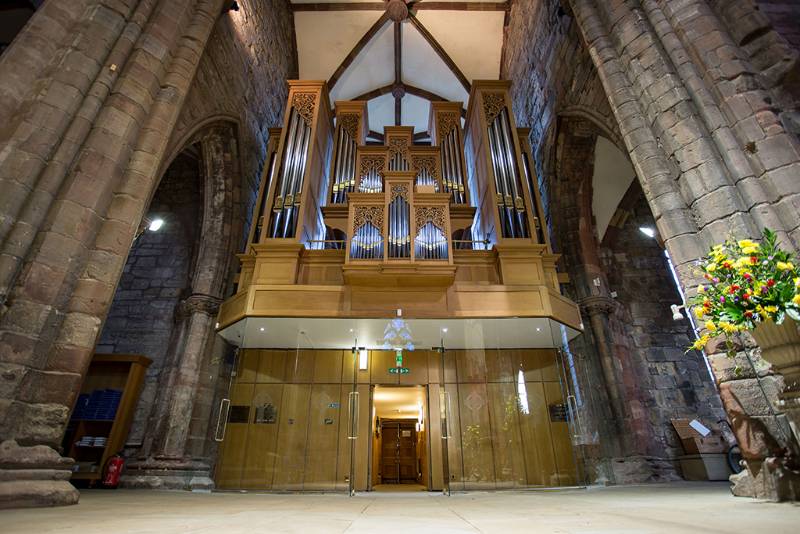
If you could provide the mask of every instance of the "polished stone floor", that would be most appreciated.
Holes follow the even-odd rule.
[[[12,510],[0,512],[0,532],[6,534],[71,532],[83,534],[104,533],[170,533],[187,532],[210,533],[370,533],[387,534],[397,532],[430,533],[478,532],[491,533],[654,533],[667,532],[780,534],[800,532],[800,505],[767,503],[731,497],[726,483],[681,483],[674,484],[537,492],[504,492],[455,494],[450,498],[428,493],[371,493],[349,498],[342,495],[270,495],[266,494],[162,492],[139,490],[96,490],[83,492],[78,506],[49,509]]]

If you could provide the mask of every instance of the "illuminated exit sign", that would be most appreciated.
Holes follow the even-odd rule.
[[[410,372],[409,368],[401,367],[393,367],[389,368],[389,373],[392,374],[407,374]]]

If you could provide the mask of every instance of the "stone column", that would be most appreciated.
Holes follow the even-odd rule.
[[[579,303],[581,310],[589,316],[591,329],[596,341],[596,345],[600,359],[606,393],[610,401],[616,425],[618,431],[623,431],[626,414],[622,398],[619,389],[614,364],[614,359],[609,346],[608,337],[606,333],[609,317],[617,305],[611,298],[597,295],[581,299]]]
[[[170,367],[163,369],[159,382],[159,391],[149,434],[146,438],[146,458],[131,460],[122,479],[123,485],[130,487],[166,488],[175,489],[210,489],[214,487],[210,475],[211,466],[203,460],[187,456],[187,443],[196,393],[200,380],[200,373],[204,360],[210,353],[213,343],[215,318],[221,301],[218,297],[195,294],[180,303],[176,312],[177,322],[173,336],[174,357],[170,359]]]
[[[131,1],[108,3],[95,1],[91,13],[79,13],[75,18],[100,27],[67,34],[68,49],[80,56],[51,66],[63,74],[73,73],[81,84],[52,83],[42,98],[44,83],[38,87],[34,105],[20,107],[20,114],[0,117],[7,124],[21,125],[19,132],[12,130],[0,154],[0,174],[19,182],[11,198],[2,197],[0,207],[3,235],[25,234],[25,240],[4,240],[0,265],[0,428],[0,507],[77,503],[78,493],[68,482],[71,460],[58,460],[58,452],[68,416],[93,353],[95,342],[106,314],[147,199],[151,196],[158,168],[209,35],[222,6],[222,0]],[[33,129],[67,139],[62,147],[37,139],[42,155],[23,155]],[[12,53],[24,60],[25,50],[7,49],[0,65],[0,85],[5,86]],[[38,27],[34,19],[25,31],[36,29],[39,41],[50,42],[52,27]],[[60,102],[59,109],[47,102]]]
[[[754,69],[704,0],[673,2],[658,0],[593,2],[589,0],[570,0],[571,7],[596,67],[659,230],[678,272],[685,295],[692,296],[697,285],[694,264],[710,247],[734,233],[738,238],[759,238],[761,228],[770,227],[779,233],[787,247],[797,247],[800,230],[797,202],[798,184],[786,178],[795,175],[800,158],[797,147],[780,123]],[[712,356],[724,406],[734,426],[740,425],[739,440],[745,435],[774,444],[780,442],[778,427],[752,417],[762,417],[769,405],[753,375],[751,384],[734,385],[738,377],[733,373],[720,379],[720,367],[729,367],[724,353]],[[776,475],[769,498],[781,498],[778,480],[786,476]],[[777,452],[772,444],[756,449]],[[776,466],[783,461],[776,458],[765,463]]]

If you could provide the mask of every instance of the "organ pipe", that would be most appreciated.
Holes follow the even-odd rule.
[[[289,127],[284,153],[282,170],[280,174],[280,181],[276,189],[277,194],[273,203],[272,223],[270,235],[274,238],[294,238],[299,210],[309,142],[311,135],[311,128],[293,107],[290,114]]]
[[[410,239],[409,232],[410,208],[408,202],[401,195],[397,195],[389,205],[389,243],[388,254],[390,258],[410,258]]]
[[[529,232],[516,157],[516,153],[513,142],[507,108],[504,107],[488,127],[488,135],[496,192],[496,201],[502,229],[502,237],[507,238],[529,238]]]
[[[354,191],[355,183],[354,170],[355,166],[356,150],[357,146],[356,142],[345,129],[339,128],[336,145],[332,194],[331,203],[343,203],[347,201],[347,193]]]
[[[461,204],[465,203],[465,189],[463,176],[464,176],[460,155],[457,129],[453,128],[440,142],[440,146],[443,175],[443,179],[445,192],[451,193],[451,202],[457,204]]]

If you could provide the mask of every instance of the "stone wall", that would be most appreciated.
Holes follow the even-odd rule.
[[[244,219],[245,227],[238,237],[240,246],[243,247],[266,155],[266,145],[269,137],[268,128],[282,126],[284,108],[288,92],[287,79],[296,79],[298,72],[293,16],[286,0],[244,0],[239,2],[240,11],[230,11],[220,17],[199,64],[198,69],[170,142],[170,151],[178,153],[195,131],[209,121],[222,118],[233,121],[237,126],[239,144],[239,165],[242,178],[241,211],[246,215]]]
[[[0,188],[0,362],[6,381],[0,393],[0,433],[6,450],[35,446],[56,447],[122,275],[133,238],[165,170],[201,128],[221,121],[235,124],[236,137],[219,131],[202,140],[208,146],[206,194],[202,246],[192,295],[182,301],[182,329],[193,344],[181,349],[166,383],[155,442],[172,457],[185,457],[186,429],[182,424],[196,397],[191,387],[208,368],[203,363],[216,305],[225,295],[232,255],[240,249],[255,183],[263,165],[266,131],[280,115],[285,92],[283,80],[297,71],[290,9],[284,0],[240,0],[240,12],[226,13],[224,0],[77,0],[73,2],[46,1],[0,58]],[[32,465],[24,472],[32,481],[16,485],[28,492],[18,502],[51,504],[75,502],[78,494],[65,480],[69,460]],[[0,491],[0,506],[16,498],[17,492]],[[0,457],[0,470],[13,469],[13,458]],[[0,485],[19,476],[0,476]]]
[[[591,59],[580,38],[576,23],[559,0],[543,0],[532,2],[513,2],[505,35],[500,78],[512,80],[513,111],[518,125],[531,128],[530,141],[545,210],[549,221],[548,199],[550,194],[546,175],[553,149],[554,129],[558,116],[581,117],[591,121],[611,140],[624,150],[613,115]]]
[[[144,355],[154,362],[148,368],[141,396],[135,411],[134,421],[127,440],[129,445],[141,445],[154,400],[158,381],[172,337],[177,306],[190,292],[190,274],[196,251],[202,217],[203,181],[196,147],[194,151],[184,151],[173,162],[164,175],[148,210],[148,218],[160,217],[166,222],[158,232],[144,231],[133,244],[97,346],[97,352]]]
[[[612,344],[625,394],[629,424],[634,437],[634,449],[650,457],[673,460],[685,453],[669,419],[678,418],[698,419],[705,425],[715,429],[725,416],[709,370],[701,354],[695,351],[684,352],[694,338],[689,320],[673,321],[669,305],[681,303],[681,298],[670,271],[664,251],[656,239],[641,233],[640,227],[655,228],[655,222],[640,187],[634,182],[625,207],[617,211],[617,226],[610,229],[600,247],[600,256],[610,290],[616,292],[616,303],[611,322]]]

